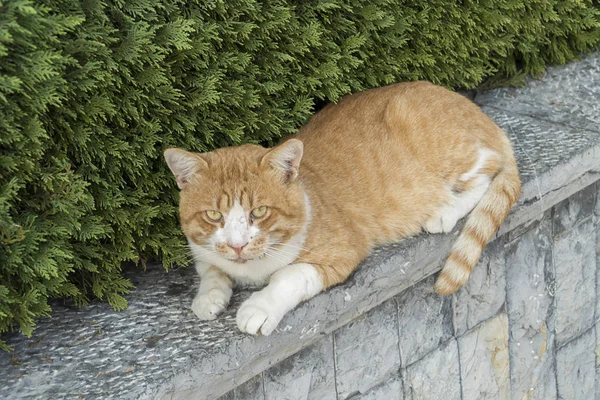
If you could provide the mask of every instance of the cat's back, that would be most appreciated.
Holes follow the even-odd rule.
[[[385,144],[387,149],[391,150],[389,146],[394,144],[405,145],[435,145],[446,142],[450,138],[461,137],[466,140],[476,139],[484,141],[488,147],[494,146],[493,141],[497,139],[496,128],[492,121],[472,102],[459,94],[426,81],[399,83],[346,96],[338,104],[330,104],[314,116],[301,130],[297,135],[307,147],[319,153],[332,145],[346,147]]]
[[[422,171],[447,171],[455,169],[457,163],[471,163],[470,154],[475,157],[479,147],[500,151],[506,146],[505,135],[475,104],[461,95],[427,82],[405,82],[346,96],[338,103],[327,106],[313,117],[295,136],[304,142],[305,152],[303,164],[316,171],[328,171],[326,179],[333,183],[343,177],[351,184],[353,178],[363,182],[367,175],[391,183],[402,174],[410,173],[417,179]]]
[[[327,106],[313,117],[295,136],[304,142],[304,154],[300,174],[312,196],[326,208],[362,225],[372,225],[373,229],[384,229],[391,234],[382,233],[384,237],[392,237],[394,232],[404,235],[418,231],[423,215],[432,213],[445,199],[441,190],[447,182],[455,180],[477,162],[481,148],[502,154],[512,151],[504,133],[472,102],[461,95],[427,82],[411,82],[391,85],[347,96],[338,103]],[[402,216],[402,221],[391,216]]]

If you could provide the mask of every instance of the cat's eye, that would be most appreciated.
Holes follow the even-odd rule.
[[[223,217],[222,213],[219,212],[214,210],[208,210],[204,212],[206,213],[205,214],[208,219],[213,222],[219,222],[222,218]]]
[[[266,206],[262,206],[252,210],[250,214],[252,218],[254,218],[256,219],[264,217],[268,209],[268,207]]]

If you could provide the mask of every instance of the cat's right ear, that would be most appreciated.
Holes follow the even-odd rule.
[[[197,154],[183,150],[174,148],[165,149],[164,156],[166,161],[170,169],[176,177],[178,188],[183,189],[191,176],[201,169],[208,168],[207,162]]]

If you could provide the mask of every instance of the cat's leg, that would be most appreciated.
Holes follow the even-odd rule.
[[[268,336],[277,326],[285,314],[294,308],[300,303],[316,295],[324,289],[321,277],[317,269],[312,264],[300,263],[289,265],[277,271],[271,275],[269,283],[265,288],[252,294],[240,307],[237,313],[237,323],[240,330],[251,334],[261,333]]]
[[[225,310],[229,303],[232,293],[233,282],[224,272],[217,268],[209,265],[197,264],[196,268],[201,277],[201,281],[198,292],[194,299],[191,307],[193,312],[202,320],[212,320],[216,318],[218,314]]]
[[[488,188],[491,180],[489,176],[485,175],[478,175],[465,183],[465,189],[459,193],[454,193],[450,195],[450,201],[439,209],[424,225],[425,230],[430,233],[447,233],[451,231],[459,220],[469,213],[481,199]]]

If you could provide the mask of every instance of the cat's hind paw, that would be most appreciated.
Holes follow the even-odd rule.
[[[442,215],[436,215],[430,218],[425,224],[423,228],[429,233],[448,233],[452,231],[458,221],[457,216],[450,212]]]
[[[429,233],[442,233],[443,231],[442,222],[440,217],[439,216],[435,216],[426,221],[426,222],[423,227],[424,230]]]
[[[217,289],[213,289],[206,293],[197,295],[194,299],[191,308],[195,315],[202,320],[214,320],[222,312],[227,308],[229,301],[229,296],[221,290]]]
[[[283,316],[277,309],[268,303],[260,300],[260,293],[255,293],[241,305],[237,313],[236,321],[239,329],[243,332],[255,335],[260,334],[267,336],[275,330]]]

